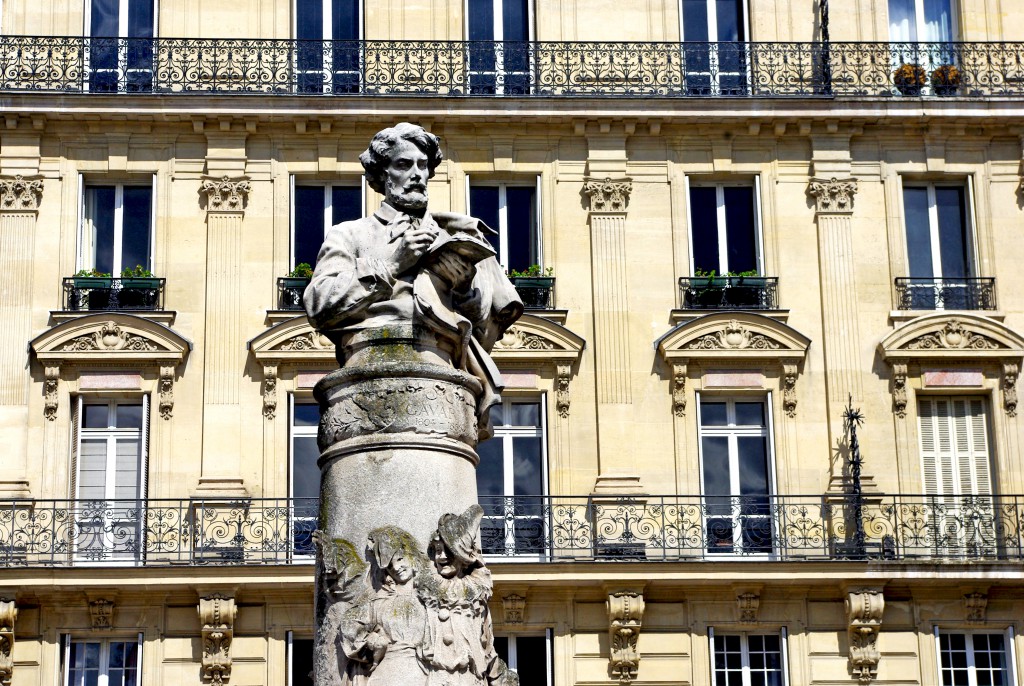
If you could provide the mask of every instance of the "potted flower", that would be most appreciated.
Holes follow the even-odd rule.
[[[118,302],[121,307],[133,309],[149,309],[155,306],[160,287],[160,279],[154,276],[149,269],[137,264],[135,267],[127,267],[121,270],[120,287],[118,294]]]
[[[302,300],[303,294],[313,275],[313,267],[308,263],[298,263],[285,277],[278,278],[279,300],[279,308],[288,310],[295,309],[302,309]]]
[[[101,272],[94,268],[92,269],[80,269],[73,277],[73,281],[75,289],[91,289],[96,288],[107,289],[111,289],[111,273]]]
[[[931,83],[936,95],[943,96],[954,95],[957,91],[961,82],[961,76],[959,70],[954,66],[950,64],[943,64],[931,72]]]
[[[692,307],[707,308],[717,308],[721,306],[725,290],[729,283],[729,278],[717,275],[715,270],[706,271],[699,268],[694,271],[694,276],[689,279],[686,295],[687,304]]]
[[[905,96],[918,96],[926,82],[926,73],[924,68],[918,65],[905,63],[903,64],[893,72],[893,81],[897,89]]]
[[[524,303],[525,307],[529,309],[549,309],[553,307],[552,291],[555,279],[552,275],[553,271],[550,267],[545,269],[535,264],[521,271],[513,269],[508,275]]]

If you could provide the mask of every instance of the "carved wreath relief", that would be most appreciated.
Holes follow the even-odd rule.
[[[482,507],[473,504],[463,515],[443,514],[425,554],[411,534],[395,526],[384,526],[371,531],[365,544],[367,564],[350,541],[329,538],[323,531],[316,532],[320,585],[318,592],[324,610],[317,641],[316,683],[337,686],[518,686],[518,675],[509,671],[495,650],[488,604],[492,594],[491,574],[484,564],[477,537],[483,514]]]

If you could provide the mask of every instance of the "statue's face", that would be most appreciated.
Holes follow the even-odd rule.
[[[401,551],[397,551],[394,555],[386,570],[387,574],[397,583],[401,585],[407,584],[413,578],[414,572],[412,564]]]
[[[426,208],[428,199],[427,188],[427,181],[429,174],[427,155],[414,144],[406,140],[400,140],[391,152],[389,163],[384,171],[384,183],[385,195],[388,203],[400,210],[421,210]]]
[[[435,539],[433,542],[434,561],[438,574],[444,578],[452,578],[458,575],[462,570],[462,566],[455,555],[452,552],[441,539]]]

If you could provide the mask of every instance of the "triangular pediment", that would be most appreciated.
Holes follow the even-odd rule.
[[[927,314],[912,320],[896,329],[881,341],[880,346],[883,358],[952,358],[1019,357],[1024,354],[1024,337],[997,321],[983,316],[966,313],[948,314],[938,312]]]
[[[62,364],[71,362],[127,360],[138,361],[150,360],[163,363],[177,363],[184,359],[192,346],[191,342],[167,326],[140,316],[123,313],[103,312],[67,320],[50,328],[31,341],[30,346],[40,361]]]
[[[335,357],[335,347],[333,342],[312,327],[305,314],[301,314],[272,326],[249,341],[248,347],[260,362],[273,361],[283,362],[288,360],[303,361],[333,361]]]
[[[525,314],[505,331],[504,335],[496,341],[491,353],[496,361],[509,360],[576,360],[586,345],[584,339],[565,327],[540,316]]]
[[[661,337],[656,343],[657,350],[666,361],[683,358],[754,359],[803,359],[811,340],[787,324],[760,314],[745,312],[724,312],[710,314],[680,324]]]

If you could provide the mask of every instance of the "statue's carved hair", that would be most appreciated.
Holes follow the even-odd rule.
[[[392,127],[384,129],[375,134],[368,147],[359,157],[361,163],[365,171],[365,177],[370,187],[380,194],[384,193],[383,175],[393,150],[400,140],[406,140],[417,146],[428,157],[428,178],[432,178],[437,167],[443,159],[438,138],[421,127],[407,122],[403,122]]]

